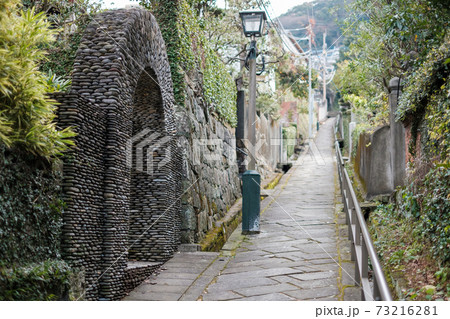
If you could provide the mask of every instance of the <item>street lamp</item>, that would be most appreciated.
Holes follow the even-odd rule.
[[[249,96],[248,119],[248,127],[247,136],[249,152],[250,153],[248,165],[248,170],[255,170],[254,146],[256,142],[255,122],[256,116],[256,60],[257,54],[256,41],[255,37],[260,37],[265,34],[263,33],[266,20],[267,20],[265,11],[257,10],[246,10],[239,13],[242,21],[243,31],[245,36],[251,38],[250,47],[247,56],[245,60],[245,64],[249,71]]]
[[[241,18],[245,37],[261,37],[263,34],[263,30],[267,19],[266,16],[265,11],[253,10],[246,10],[239,13]]]
[[[255,38],[264,35],[263,31],[266,20],[266,16],[265,11],[249,10],[239,12],[242,22],[243,30],[245,36],[251,38],[250,47],[245,62],[246,66],[249,71],[249,99],[247,131],[247,146],[249,154],[247,170],[243,175],[243,202],[242,225],[242,231],[244,234],[255,233],[259,233],[260,207],[260,184],[261,178],[259,174],[255,169],[256,165],[255,155],[256,133],[255,127],[256,119],[256,63],[257,51]]]

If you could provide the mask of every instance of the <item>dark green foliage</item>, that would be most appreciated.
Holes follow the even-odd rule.
[[[370,230],[374,244],[383,266],[384,271],[388,281],[393,288],[393,292],[399,292],[398,285],[402,288],[401,295],[396,297],[408,300],[445,300],[450,297],[449,272],[448,262],[443,262],[435,253],[437,247],[430,239],[430,234],[419,217],[414,217],[402,210],[411,208],[410,204],[416,201],[406,197],[412,197],[411,190],[401,192],[402,198],[397,204],[401,209],[392,203],[378,206],[370,215]],[[431,278],[435,276],[436,282]]]
[[[227,69],[214,49],[205,31],[204,22],[197,14],[198,5],[203,6],[207,3],[203,1],[169,0],[163,0],[155,1],[141,0],[140,4],[149,9],[156,17],[166,44],[166,48],[171,69],[175,101],[179,106],[184,106],[185,92],[185,73],[192,80],[201,75],[203,94],[205,100],[218,115],[221,120],[233,126],[237,125],[236,110],[236,86]]]
[[[444,262],[450,262],[450,179],[450,169],[449,165],[434,167],[426,176],[423,190],[419,197],[419,202],[422,209],[422,213],[420,219],[423,225],[423,229],[426,236],[432,243],[434,255]]]
[[[181,46],[179,31],[177,24],[178,18],[178,14],[180,10],[180,0],[151,1],[145,0],[140,0],[139,3],[151,11],[155,16],[158,22],[163,38],[165,42],[171,71],[175,100],[178,105],[184,105],[184,73],[180,64]]]
[[[16,149],[9,149],[0,143],[0,262],[9,265],[19,265],[31,262],[38,262],[46,259],[59,257],[60,240],[63,203],[60,196],[59,174],[52,171],[51,165],[47,160]]]
[[[40,263],[32,263],[22,267],[4,268],[0,265],[0,301],[18,301],[69,300],[70,280],[71,271],[69,267],[64,261],[56,260],[47,260]]]
[[[415,150],[416,142],[422,121],[424,120],[426,128],[422,134],[427,134],[427,144],[424,148],[427,156],[432,157],[439,156],[442,162],[449,161],[450,153],[450,101],[448,98],[448,93],[450,89],[450,81],[448,81],[450,74],[450,34],[443,42],[440,47],[431,50],[425,62],[411,74],[405,82],[405,86],[404,91],[399,101],[399,107],[397,111],[397,118],[412,122],[412,137],[409,149],[412,154],[415,154]]]
[[[299,65],[290,64],[285,63],[280,65],[278,76],[279,83],[282,89],[286,90],[290,90],[296,98],[304,98],[308,97],[308,87],[309,75],[308,71],[305,66],[299,64]],[[317,87],[318,81],[317,75],[315,71],[312,71],[312,87],[313,89]]]
[[[81,41],[82,35],[82,31],[86,28],[82,28],[82,29],[73,34],[69,35],[69,39],[65,45],[62,45],[62,41],[58,41],[48,49],[48,60],[41,65],[41,70],[47,73],[55,72],[54,73],[67,79],[70,79],[73,69],[73,65],[76,55],[77,50]]]
[[[400,216],[400,218],[413,221],[417,226],[418,232],[416,234],[429,243],[432,248],[433,255],[442,263],[446,263],[450,262],[450,199],[449,191],[450,187],[450,169],[449,165],[435,165],[426,175],[423,181],[417,181],[404,189],[400,190],[400,197],[395,210],[391,205],[388,210],[391,214],[386,216],[390,219]]]
[[[89,0],[65,1],[58,0],[38,1],[22,0],[24,7],[29,8],[34,7],[37,13],[42,12],[46,15],[48,20],[57,31],[56,41],[49,44],[46,48],[48,52],[47,57],[41,64],[40,68],[43,72],[53,74],[68,80],[71,79],[71,75],[73,70],[73,65],[80,42],[86,28],[96,14],[100,12],[100,3],[93,2]]]

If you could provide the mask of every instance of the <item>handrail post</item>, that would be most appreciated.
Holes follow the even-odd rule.
[[[355,223],[355,245],[362,246],[361,241],[361,231],[359,223]],[[353,212],[355,212],[354,208],[352,211]]]
[[[358,245],[360,244],[356,242],[358,233],[357,234],[357,230],[359,227],[355,209],[353,209],[350,211],[351,215],[351,223],[352,235],[351,242],[352,246],[351,253],[351,260],[353,261],[357,260],[356,255],[356,247],[357,243]]]
[[[351,185],[347,185],[348,189],[348,195],[349,193],[348,200],[348,216],[347,216],[349,223],[349,232],[348,237],[349,235],[349,240],[352,240],[353,237],[352,232],[352,224],[355,224],[356,215],[354,213],[354,204],[351,198],[350,191],[349,192],[350,186]]]
[[[350,212],[348,203],[347,196],[345,196],[345,203],[346,207],[345,211],[346,223],[348,227],[348,238],[350,241],[351,237],[351,229]]]
[[[368,278],[368,254],[367,249],[364,238],[362,238],[361,243],[361,266],[360,264],[361,270],[361,278]],[[358,235],[359,237],[360,235],[360,231]]]
[[[373,297],[375,301],[379,301],[381,300],[381,296],[378,284],[378,277],[374,275],[373,286]]]

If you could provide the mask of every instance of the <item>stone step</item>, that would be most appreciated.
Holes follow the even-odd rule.
[[[131,291],[138,286],[147,278],[153,274],[161,267],[163,263],[161,262],[134,261],[133,261],[127,261],[127,267],[125,270],[125,277],[124,281],[126,294]]]

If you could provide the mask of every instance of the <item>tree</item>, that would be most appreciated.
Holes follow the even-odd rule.
[[[374,1],[366,0],[356,0],[348,6],[350,11],[354,13],[346,22],[344,28],[347,35],[348,49],[345,55],[348,62],[340,62],[335,81],[338,87],[347,99],[358,97],[360,101],[366,101],[365,108],[371,112],[378,112],[381,121],[386,121],[388,117],[387,106],[388,85],[390,78],[399,77],[404,81],[420,67],[425,61],[429,52],[440,45],[448,32],[449,22],[449,10],[444,1],[434,0],[413,1],[387,0]]]
[[[52,28],[56,31],[55,36],[55,40],[47,44],[48,58],[40,62],[40,69],[49,75],[48,77],[54,80],[50,82],[59,82],[62,90],[67,90],[70,86],[70,81],[73,69],[73,65],[77,50],[84,32],[87,26],[92,20],[94,15],[101,11],[101,4],[90,0],[47,0],[43,1],[27,0],[22,0],[25,9],[29,9],[34,8],[36,13],[44,13]]]
[[[281,62],[278,69],[278,79],[280,86],[283,90],[290,90],[296,98],[303,98],[308,97],[308,88],[309,76],[307,68],[303,64],[297,63],[291,58],[288,57]],[[314,70],[312,73],[312,88],[316,87],[318,83],[317,75]]]

